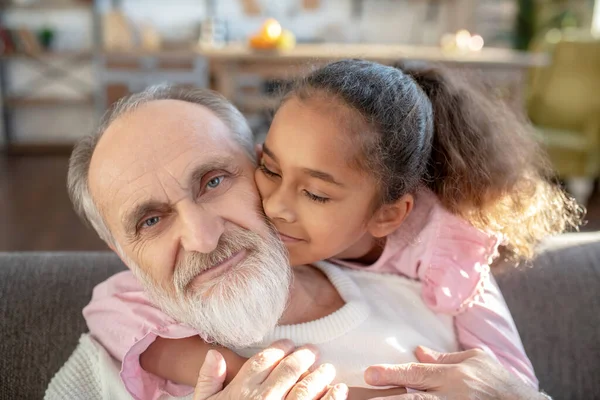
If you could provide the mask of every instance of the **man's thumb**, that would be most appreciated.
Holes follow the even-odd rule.
[[[208,350],[205,360],[199,372],[194,394],[193,400],[206,400],[222,390],[226,375],[226,364],[222,355],[217,350]]]
[[[423,346],[418,346],[415,351],[415,355],[419,362],[423,363],[448,364],[456,364],[464,361],[467,359],[472,357],[473,355],[471,351],[467,351],[451,353],[441,353],[428,348]]]

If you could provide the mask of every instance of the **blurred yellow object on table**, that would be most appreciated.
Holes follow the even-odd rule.
[[[268,19],[262,26],[259,32],[251,37],[249,41],[249,44],[251,48],[259,50],[286,50],[294,48],[296,43],[295,36],[290,30],[283,30],[279,22],[274,19]]]

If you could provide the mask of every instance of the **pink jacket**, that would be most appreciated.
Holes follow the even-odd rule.
[[[502,295],[489,271],[489,265],[495,256],[500,242],[497,237],[483,233],[443,208],[432,193],[424,191],[416,199],[414,209],[398,230],[388,237],[383,254],[375,264],[367,266],[336,260],[332,261],[345,267],[400,274],[423,282],[422,296],[425,303],[435,312],[453,315],[459,343],[463,349],[481,348],[526,382],[537,389],[538,383],[533,368],[524,350],[517,330]],[[173,383],[146,372],[140,366],[139,357],[158,336],[173,339],[189,337],[198,334],[194,330],[171,319],[151,304],[130,270],[115,275],[95,288],[91,302],[83,311],[90,332],[115,359],[122,360],[121,377],[126,387],[136,400],[156,399],[166,392],[175,397],[191,394],[193,388]]]

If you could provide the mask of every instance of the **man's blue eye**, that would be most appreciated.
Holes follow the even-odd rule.
[[[223,179],[223,176],[220,176],[218,177],[213,178],[207,182],[207,187],[213,189],[220,185]]]
[[[147,219],[143,222],[143,226],[146,227],[150,227],[158,223],[160,219],[159,217],[152,217]]]

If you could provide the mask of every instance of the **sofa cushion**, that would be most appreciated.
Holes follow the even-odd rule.
[[[600,232],[568,234],[548,241],[543,245],[543,251],[536,259],[533,265],[527,265],[516,268],[507,266],[495,273],[497,280],[517,326],[527,353],[533,364],[542,389],[557,399],[600,399],[600,310]]]
[[[89,302],[94,286],[125,267],[113,253],[0,253],[0,399],[41,399],[51,378],[66,361],[76,346],[79,336],[87,330],[81,309]]]

